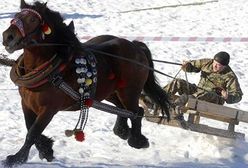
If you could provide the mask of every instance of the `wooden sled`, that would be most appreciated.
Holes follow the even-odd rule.
[[[239,125],[239,122],[244,122],[248,123],[248,112],[243,111],[238,109],[228,107],[207,102],[199,100],[190,97],[187,103],[180,111],[188,114],[188,119],[183,121],[172,119],[167,123],[167,119],[163,118],[163,119],[159,118],[160,114],[160,109],[152,109],[148,107],[146,103],[142,100],[140,100],[140,105],[144,108],[146,120],[151,122],[178,127],[190,130],[196,132],[214,135],[227,138],[240,139],[244,139],[245,133],[235,132],[235,125]],[[203,117],[227,123],[228,125],[227,129],[222,129],[200,123],[200,119]]]

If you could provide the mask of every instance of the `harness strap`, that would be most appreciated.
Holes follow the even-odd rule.
[[[64,81],[62,77],[58,74],[53,74],[55,75],[51,75],[51,77],[49,79],[50,82],[53,86],[58,88],[62,90],[62,91],[73,99],[77,101],[81,100],[80,99],[80,94],[73,89],[65,82]]]
[[[92,107],[94,107],[96,109],[107,112],[112,114],[116,114],[122,117],[124,117],[132,119],[136,119],[138,117],[138,113],[133,113],[127,110],[123,109],[113,106],[97,101],[94,100],[93,103]]]
[[[116,114],[120,116],[128,118],[135,119],[138,117],[137,114],[135,114],[130,111],[116,107],[110,105],[94,100],[93,99],[93,103],[92,107],[99,110],[113,114]],[[63,79],[60,75],[56,74],[49,80],[52,84],[53,86],[58,88],[73,99],[78,102],[80,101],[80,93],[77,92],[68,85]]]

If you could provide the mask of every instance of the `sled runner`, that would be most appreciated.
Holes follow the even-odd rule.
[[[192,131],[202,133],[223,137],[236,139],[236,138],[240,139],[244,139],[245,135],[244,133],[236,132],[234,127],[240,123],[238,122],[244,122],[248,123],[248,112],[233,108],[211,103],[205,101],[199,100],[193,98],[189,98],[189,99],[185,106],[181,110],[182,114],[188,114],[183,116],[188,116],[187,120],[180,118],[176,118],[176,119],[172,117],[169,123],[166,118],[159,118],[161,110],[157,109],[141,99],[140,98],[140,103],[144,109],[145,115],[146,120],[151,122],[158,123],[166,125],[178,127]],[[227,129],[217,128],[211,125],[202,124],[200,120],[206,118],[226,123]],[[174,109],[170,110],[173,111]]]

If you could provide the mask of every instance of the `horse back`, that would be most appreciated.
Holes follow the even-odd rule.
[[[98,77],[97,92],[96,99],[101,100],[113,93],[119,90],[127,88],[135,88],[141,92],[146,81],[148,77],[149,71],[148,69],[141,65],[149,66],[148,58],[142,48],[134,43],[125,39],[107,35],[102,35],[104,36],[99,36],[92,39],[86,42],[86,44],[95,46],[92,51],[96,57],[97,61]]]

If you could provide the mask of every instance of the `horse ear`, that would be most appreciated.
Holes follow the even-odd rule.
[[[21,0],[20,8],[22,9],[26,7],[27,5],[25,1],[23,0]]]
[[[74,33],[75,32],[75,28],[74,23],[72,20],[67,27],[68,27],[70,31]]]
[[[46,2],[42,4],[42,9],[41,7],[42,13],[46,13],[45,12],[47,8],[47,2]]]

